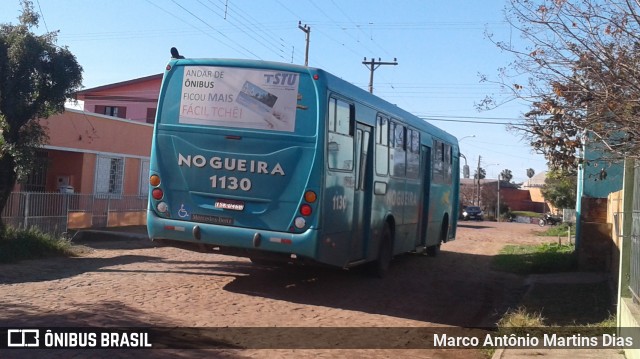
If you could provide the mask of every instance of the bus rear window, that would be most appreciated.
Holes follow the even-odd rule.
[[[187,66],[175,68],[165,90],[163,111],[169,112],[162,115],[164,123],[176,123],[163,117],[168,116],[175,119],[176,111],[178,124],[237,128],[289,132],[294,132],[296,128],[296,111],[301,77],[299,73],[266,69],[254,69],[212,66]]]

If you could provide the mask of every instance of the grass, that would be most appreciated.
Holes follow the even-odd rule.
[[[33,228],[25,230],[20,230],[8,227],[2,232],[0,232],[0,263],[9,263],[27,259],[31,259],[55,256],[74,256],[70,240],[53,236],[42,232],[37,229]]]
[[[574,254],[574,246],[566,244],[547,243],[538,245],[507,245],[494,258],[492,264],[492,269],[500,271],[510,272],[518,274],[538,274],[570,271],[576,269],[576,260]]]
[[[542,236],[554,236],[552,237],[562,236],[566,237],[568,235],[569,231],[569,225],[566,223],[562,223],[557,225],[548,227],[545,231],[537,232],[537,235]],[[574,227],[572,228],[571,229],[571,233],[575,235],[575,227]]]
[[[538,283],[533,286],[520,304],[526,312],[538,313],[543,324],[554,326],[587,326],[606,327],[615,326],[615,321],[612,317],[610,312],[612,308],[610,287],[606,281],[588,283]]]
[[[589,333],[609,332],[616,327],[615,317],[612,313],[612,294],[607,281],[574,283],[568,282],[556,283],[534,282],[523,297],[517,309],[506,312],[497,323],[499,333],[521,336],[528,335],[536,336],[549,331],[556,333],[567,331],[567,335],[578,333],[585,335]],[[518,246],[512,245],[506,246],[495,258],[491,266],[495,269],[520,274],[540,274],[572,271],[577,268],[573,246],[550,243],[539,245]]]

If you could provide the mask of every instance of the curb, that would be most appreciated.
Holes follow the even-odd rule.
[[[148,235],[140,233],[135,233],[119,232],[103,230],[80,230],[72,236],[71,240],[75,242],[82,242],[103,241],[126,240],[149,240]]]

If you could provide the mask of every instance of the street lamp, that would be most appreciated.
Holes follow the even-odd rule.
[[[467,163],[467,158],[461,152],[460,155],[463,159],[464,158],[465,163],[463,167],[463,178],[469,179],[468,178],[470,177],[470,173],[469,167]]]
[[[500,182],[502,177],[502,173],[500,173],[499,175],[498,173],[497,190],[497,198],[496,217],[496,221],[500,223]]]
[[[463,167],[463,178],[464,178],[468,179],[470,175],[469,171],[470,173],[469,167],[467,163],[467,159],[460,151],[460,156],[465,159],[465,163]],[[458,141],[459,144],[463,139],[468,138],[476,137],[476,135],[470,135],[462,137]]]

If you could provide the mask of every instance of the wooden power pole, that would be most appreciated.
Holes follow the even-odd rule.
[[[395,57],[393,62],[382,62],[379,57],[378,61],[377,61],[373,58],[369,61],[368,62],[366,57],[365,57],[363,62],[362,63],[370,69],[370,73],[369,92],[373,94],[373,83],[374,71],[381,65],[398,65],[397,60]]]
[[[305,32],[306,36],[306,41],[305,60],[305,66],[308,66],[309,51],[310,35],[311,28],[306,23],[303,27],[300,20],[299,22],[298,27],[298,28],[304,32]]]

